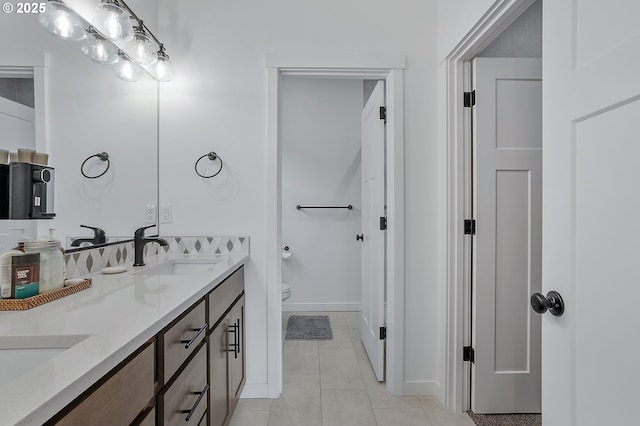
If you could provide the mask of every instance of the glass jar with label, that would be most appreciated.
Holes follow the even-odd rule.
[[[64,275],[63,271],[64,263],[64,258],[61,249],[61,245],[60,241],[54,240],[52,241],[35,241],[25,243],[24,247],[25,253],[40,253],[40,293],[42,293],[58,289],[63,287]]]

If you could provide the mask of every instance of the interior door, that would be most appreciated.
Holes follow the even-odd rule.
[[[640,209],[638,186],[640,179],[638,129],[640,114],[640,25],[640,3],[636,0],[616,0],[604,3],[598,0],[556,0],[543,3],[544,118],[543,295],[552,290],[560,293],[566,306],[562,316],[542,314],[543,348],[543,425],[630,425],[639,423],[637,408],[640,367],[635,355],[640,347],[637,337],[640,314],[637,303],[640,298],[640,245],[638,239],[640,224],[634,217]]]
[[[385,167],[384,163],[385,153],[385,124],[380,115],[380,107],[385,105],[384,81],[379,81],[361,113],[361,175],[362,201],[361,298],[361,338],[378,381],[383,381],[385,377],[384,365],[384,341],[380,339],[380,327],[385,325],[384,309],[385,287],[385,232],[380,229],[380,217],[385,217]]]
[[[529,295],[541,289],[542,135],[542,68],[540,59],[506,58],[477,58],[473,64],[473,82],[476,93],[476,104],[473,111],[474,189],[474,216],[477,222],[473,259],[473,294],[472,337],[475,361],[472,365],[472,410],[477,413],[539,413],[541,409],[541,320],[529,307]]]

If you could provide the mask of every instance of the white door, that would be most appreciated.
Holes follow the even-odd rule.
[[[385,217],[385,144],[385,125],[380,116],[380,107],[384,106],[385,95],[384,82],[380,81],[376,85],[361,114],[361,145],[362,221],[361,303],[361,339],[378,380],[383,381],[385,377],[384,368],[384,341],[380,339],[380,327],[385,325],[384,309],[385,287],[385,231],[380,229],[380,217]]]
[[[640,368],[636,355],[639,349],[640,310],[637,305],[640,298],[640,222],[635,217],[640,210],[640,141],[637,134],[640,117],[640,4],[637,0],[554,0],[543,3],[543,80],[544,166],[543,195],[543,295],[552,290],[560,293],[566,306],[563,316],[542,315],[543,348],[543,422],[544,426],[639,425],[638,407]]]
[[[541,289],[542,131],[542,68],[540,59],[478,58],[473,63],[474,88],[476,92],[476,104],[473,111],[474,135],[474,214],[477,224],[473,255],[473,309],[472,336],[475,362],[472,366],[472,410],[477,413],[537,413],[541,411],[541,319],[529,307],[529,296]]]

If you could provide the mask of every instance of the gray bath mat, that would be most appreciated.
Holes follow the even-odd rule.
[[[330,340],[333,338],[330,324],[328,316],[303,316],[291,315],[288,320],[285,340]]]
[[[476,414],[471,411],[467,411],[467,412],[477,426],[540,426],[542,423],[540,414]]]

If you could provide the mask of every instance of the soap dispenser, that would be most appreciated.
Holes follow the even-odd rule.
[[[17,246],[12,250],[20,250],[18,251],[24,252],[24,247],[25,243],[29,242],[29,238],[26,234],[24,228],[15,228],[17,229],[12,229],[12,231],[19,231],[19,234],[17,238]]]

